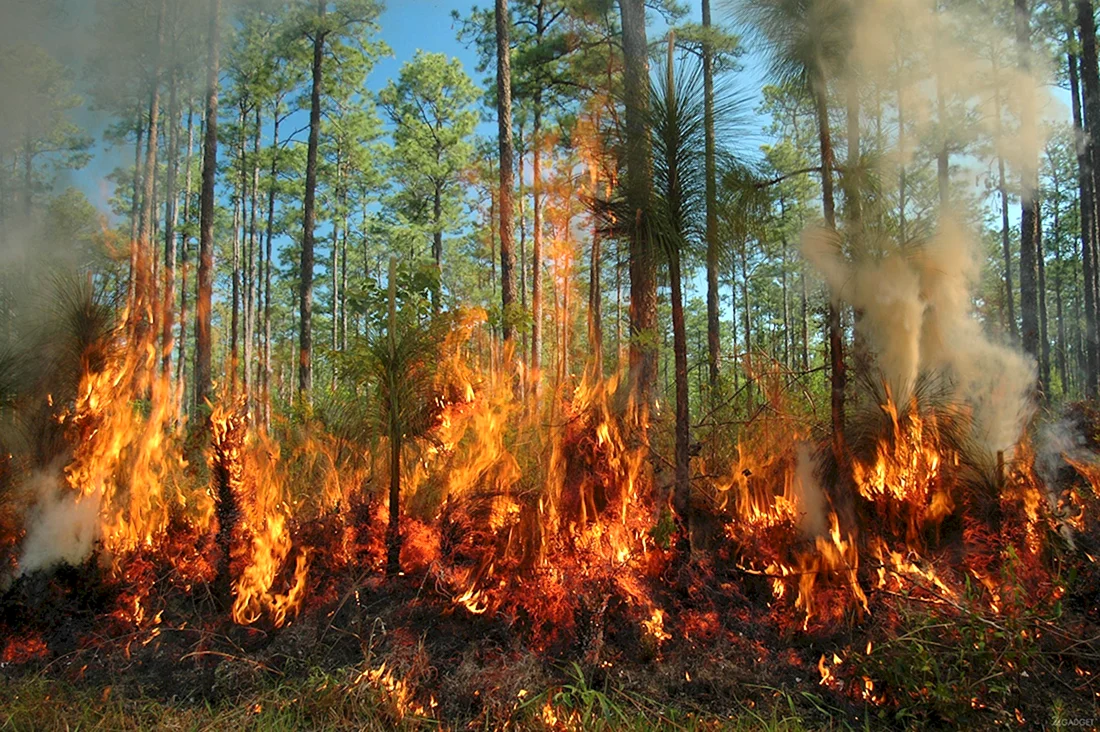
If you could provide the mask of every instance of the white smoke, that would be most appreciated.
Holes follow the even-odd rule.
[[[895,247],[878,256],[851,263],[840,254],[834,235],[820,229],[809,229],[803,235],[802,254],[821,273],[836,300],[843,301],[862,312],[856,327],[872,352],[896,404],[905,405],[910,398],[921,373],[940,373],[950,378],[956,400],[971,407],[974,440],[992,454],[1000,451],[1011,452],[1033,411],[1032,389],[1037,375],[1034,361],[1020,352],[994,341],[986,334],[972,306],[971,296],[979,272],[970,237],[950,219],[945,219],[928,243],[905,250]]]
[[[32,493],[35,501],[27,518],[27,530],[18,564],[19,575],[54,567],[62,562],[78,566],[90,555],[99,530],[100,493],[83,496],[67,486],[58,472],[35,472],[25,485],[25,489]]]
[[[988,19],[942,10],[931,0],[866,0],[860,3],[853,27],[853,43],[843,77],[832,80],[841,100],[849,85],[856,85],[862,99],[872,92],[906,122],[904,128],[870,141],[887,147],[869,156],[884,191],[899,183],[903,170],[913,175],[915,166],[936,166],[926,153],[948,148],[952,167],[975,164],[969,152],[976,142],[991,143],[993,152],[1003,158],[1016,182],[1034,177],[1043,143],[1040,117],[1054,106],[1043,82],[1048,75],[1038,45],[1024,65],[1014,36]],[[872,352],[896,404],[906,405],[921,374],[936,373],[950,377],[956,400],[971,407],[974,441],[990,452],[1011,451],[1031,415],[1036,366],[1031,358],[989,338],[975,312],[972,299],[980,274],[978,239],[953,217],[948,200],[931,235],[918,242],[882,242],[884,232],[866,231],[860,253],[843,254],[836,234],[816,227],[803,235],[802,253],[828,283],[834,302],[843,302],[858,310],[857,331]],[[909,210],[911,231],[934,228],[914,221],[920,215]]]
[[[795,457],[796,462],[792,490],[792,499],[798,513],[801,529],[807,536],[823,536],[826,531],[826,512],[827,500],[819,479],[819,464],[811,445],[802,441],[796,446]]]

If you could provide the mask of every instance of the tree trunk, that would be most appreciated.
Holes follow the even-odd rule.
[[[647,121],[649,101],[649,71],[646,32],[645,5],[643,0],[619,0],[623,33],[626,154],[626,198],[630,213],[630,290],[630,386],[635,408],[641,410],[639,425],[644,439],[647,417],[653,400],[657,373],[657,311],[656,264],[647,219],[651,200],[652,176],[651,146]]]
[[[212,371],[211,366],[211,311],[214,270],[214,240],[213,233],[215,210],[214,192],[217,162],[217,127],[220,0],[210,0],[210,6],[204,143],[203,154],[202,187],[200,202],[200,254],[196,308],[196,330],[195,405],[200,408],[210,396]]]
[[[689,552],[691,548],[692,529],[691,512],[689,391],[687,357],[687,340],[684,313],[683,288],[681,272],[681,246],[685,243],[684,232],[678,229],[667,247],[671,296],[675,392],[675,472],[674,505]],[[679,147],[670,140],[666,151],[669,189],[666,193],[669,210],[675,215],[681,208],[682,196],[680,169],[683,164],[677,157]],[[674,77],[674,35],[669,32],[666,89],[668,124],[669,133],[678,134],[676,122],[676,91]]]
[[[718,383],[721,342],[720,332],[718,270],[720,245],[718,229],[716,155],[713,74],[713,51],[708,39],[703,45],[703,56],[705,165],[705,225],[706,251],[708,376],[710,389],[713,396]],[[710,0],[702,0],[702,25],[708,30],[711,26]]]
[[[524,159],[525,153],[522,121],[519,126],[517,158],[518,176],[517,175],[519,211],[519,266],[518,276],[521,318],[526,323],[528,302],[527,295],[527,275],[526,228],[524,182]],[[529,365],[529,340],[527,328],[521,330],[521,363]],[[525,378],[521,386],[526,389],[527,382]]]
[[[157,166],[160,71],[160,60],[164,34],[164,20],[166,0],[161,0],[157,15],[157,36],[154,51],[150,89],[149,120],[146,143],[143,182],[143,196],[138,241],[137,267],[133,281],[136,312],[129,313],[134,323],[139,326],[139,332],[145,332],[148,313],[143,310],[152,307],[152,283],[150,279],[152,262],[154,221],[156,214],[155,191],[154,187],[157,176]]]
[[[330,348],[334,356],[339,344],[339,301],[340,297],[339,282],[339,269],[340,219],[338,215],[334,220],[333,225],[330,274],[331,278],[331,315]],[[335,392],[337,386],[338,368],[333,356],[330,386],[330,392]],[[339,161],[336,167],[339,171]]]
[[[315,203],[317,180],[317,164],[320,128],[322,81],[322,68],[325,38],[325,32],[318,28],[314,34],[313,45],[312,78],[310,112],[310,126],[307,153],[303,224],[303,237],[300,267],[299,310],[299,403],[306,408],[312,404],[312,328],[314,245],[314,230],[316,218]],[[323,20],[326,10],[326,0],[318,0],[318,15]]]
[[[808,345],[809,327],[809,319],[808,296],[804,266],[803,264],[799,274],[800,284],[800,329],[801,351],[801,367],[804,373],[809,371],[809,349]]]
[[[257,256],[258,232],[259,160],[261,141],[261,110],[260,99],[256,98],[254,108],[254,123],[251,168],[249,226],[247,242],[245,282],[244,390],[250,409],[254,401],[254,362],[256,303]]]
[[[441,309],[442,251],[443,247],[442,238],[442,182],[437,180],[434,185],[433,204],[433,231],[432,254],[439,280],[431,292],[433,309],[437,315]]]
[[[514,239],[514,175],[510,53],[510,18],[507,0],[495,0],[496,47],[497,65],[497,103],[499,158],[499,221],[501,268],[501,295],[503,336],[506,347],[512,345],[515,320],[516,280],[515,268],[516,262]]]
[[[1068,54],[1068,65],[1076,156],[1078,167],[1078,203],[1080,218],[1080,239],[1083,246],[1088,241],[1093,230],[1094,214],[1093,182],[1089,173],[1091,168],[1088,162],[1078,70],[1078,59],[1074,54]],[[1075,306],[1083,299],[1085,314],[1086,330],[1094,331],[1096,320],[1096,291],[1087,284],[1092,282],[1095,265],[1092,247],[1082,246],[1080,257],[1084,286],[1083,298],[1074,298]],[[1083,355],[1085,390],[1085,396],[1094,399],[1096,389],[1091,385],[1094,381],[1087,376],[1093,369],[1091,365],[1096,354],[1091,346],[1087,345],[1084,354],[1078,349],[1079,360]],[[1079,313],[1075,317],[1075,333],[1079,338],[1081,331]],[[1069,40],[1071,48],[1075,43],[1076,37],[1071,27]]]
[[[741,309],[743,321],[744,362],[748,371],[746,387],[746,403],[750,409],[753,402],[753,393],[752,384],[755,375],[752,368],[753,356],[753,344],[751,326],[751,304],[749,286],[749,275],[747,259],[747,237],[740,237],[738,250],[741,266]]]
[[[1098,309],[1096,285],[1097,273],[1097,235],[1096,178],[1095,174],[1097,158],[1095,138],[1100,128],[1100,73],[1098,69],[1094,12],[1092,0],[1076,0],[1077,18],[1080,32],[1081,62],[1080,74],[1084,89],[1083,111],[1085,148],[1082,158],[1085,166],[1081,176],[1086,180],[1088,205],[1090,213],[1088,229],[1082,232],[1083,265],[1087,261],[1084,274],[1086,322],[1085,342],[1087,351],[1086,364],[1086,394],[1090,397],[1096,397],[1100,370],[1100,356],[1097,339]]]
[[[675,386],[676,401],[675,408],[675,481],[674,504],[690,548],[692,533],[692,524],[690,470],[690,430],[687,343],[679,249],[673,246],[669,253],[669,272],[671,292]]]
[[[601,302],[602,298],[601,285],[601,249],[602,241],[599,233],[594,226],[591,241],[588,303],[588,336],[592,367],[592,374],[597,379],[603,379],[603,344]]]
[[[1027,166],[1035,168],[1023,172],[1021,183],[1021,220],[1020,281],[1021,339],[1024,349],[1041,364],[1038,279],[1038,240],[1039,236],[1037,159],[1027,161]],[[1029,55],[1031,51],[1030,34],[1030,10],[1028,0],[1014,0],[1016,37],[1019,69],[1026,75],[1030,68]],[[1035,139],[1036,117],[1034,94],[1033,89],[1025,88],[1021,108],[1021,134],[1025,140]]]
[[[340,273],[341,279],[339,305],[340,309],[341,336],[340,345],[341,351],[348,351],[348,317],[347,304],[348,282],[348,267],[347,263],[349,230],[350,226],[350,216],[347,203],[348,193],[346,185],[340,191],[341,202],[342,230],[340,249],[341,260],[341,268]]]
[[[839,308],[831,297],[828,312],[828,334],[831,374],[831,415],[833,450],[838,463],[842,463],[844,447],[844,410],[846,379],[846,368],[843,349],[843,334]],[[833,187],[833,150],[824,83],[814,94],[818,127],[822,170],[822,196],[824,217],[827,225],[832,232],[836,229],[834,192]]]
[[[272,375],[271,350],[271,317],[272,313],[271,300],[271,272],[273,249],[273,228],[278,167],[279,123],[279,103],[277,99],[273,111],[273,129],[272,154],[267,205],[267,216],[265,238],[264,305],[263,388],[263,423],[265,428],[269,428],[271,415],[271,379]]]
[[[188,288],[191,211],[191,172],[193,144],[193,100],[189,100],[187,129],[188,143],[185,167],[185,191],[183,220],[186,230],[181,240],[180,255],[180,308],[178,321],[179,339],[176,380],[180,399],[180,416],[187,412],[189,402],[184,398],[186,379],[186,332],[188,316]]]
[[[396,351],[396,258],[391,255],[389,267],[388,296],[388,338],[390,363],[388,371],[390,404],[388,405],[390,454],[389,518],[387,532],[387,573],[392,576],[400,573],[400,554],[401,546],[399,502],[400,496],[402,436],[403,432],[398,415],[397,405],[393,402],[396,397],[395,355]]]
[[[139,253],[138,241],[142,203],[142,174],[143,168],[142,161],[144,126],[144,112],[139,103],[136,110],[137,120],[135,131],[134,167],[132,179],[132,196],[130,218],[129,284],[126,295],[126,303],[129,310],[133,309],[136,290],[136,282]],[[31,171],[30,160],[28,157],[25,174],[24,215],[30,217],[31,195]]]
[[[1000,195],[1001,213],[1001,229],[1002,251],[1004,262],[1005,307],[1008,323],[1008,332],[1015,341],[1018,335],[1014,301],[1014,292],[1012,274],[1012,256],[1010,240],[1009,206],[1004,157],[998,152],[997,156],[998,172],[998,190]],[[993,67],[994,97],[995,144],[999,147],[1002,134],[1001,122],[1002,112],[1000,81],[996,66]]]
[[[238,391],[241,288],[241,250],[243,234],[245,229],[245,207],[246,184],[244,128],[246,99],[242,97],[239,102],[237,138],[237,150],[238,172],[233,213],[233,236],[231,288],[230,362],[229,371],[230,393],[235,396]]]
[[[1058,203],[1060,199],[1060,193],[1057,179],[1055,179],[1054,202],[1053,212],[1054,218],[1053,226],[1054,236],[1053,250],[1055,271],[1054,276],[1054,288],[1056,312],[1057,342],[1056,353],[1058,374],[1061,386],[1061,395],[1065,398],[1069,391],[1068,372],[1066,356],[1066,337],[1062,291],[1063,283],[1063,266],[1061,256],[1061,245],[1060,212]]]
[[[1010,239],[1009,208],[1004,159],[998,153],[998,188],[1000,195],[1002,252],[1004,264],[1005,310],[1007,321],[1007,331],[1014,340],[1018,337],[1017,323],[1014,302],[1015,295],[1012,282],[1012,255]]]
[[[1050,342],[1048,328],[1048,319],[1045,258],[1042,236],[1041,213],[1041,208],[1037,203],[1036,208],[1037,219],[1036,226],[1037,282],[1037,290],[1039,325],[1040,355],[1040,384],[1044,398],[1049,400],[1051,393],[1051,383]]]
[[[161,304],[162,347],[161,358],[162,375],[167,381],[171,374],[171,362],[174,345],[173,337],[175,324],[174,311],[177,247],[176,234],[178,207],[177,179],[179,151],[179,131],[178,68],[174,66],[170,80],[169,101],[169,133],[167,174],[165,200],[165,224],[164,283]]]
[[[137,120],[135,127],[134,167],[132,179],[132,197],[130,215],[130,239],[131,243],[130,272],[131,280],[134,274],[136,251],[133,246],[138,238],[140,221],[142,181],[142,159],[144,127],[144,112],[139,104],[135,112]],[[26,195],[28,200],[25,206],[29,206],[29,198],[30,193],[28,188]]]

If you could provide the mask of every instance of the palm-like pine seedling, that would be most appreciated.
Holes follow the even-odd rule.
[[[387,573],[396,575],[400,570],[401,539],[399,530],[401,486],[401,455],[404,444],[424,437],[434,426],[445,399],[440,379],[446,358],[447,335],[452,331],[452,317],[444,312],[426,318],[412,305],[397,310],[397,260],[391,259],[389,278],[388,315],[385,326],[370,330],[370,335],[356,355],[362,369],[359,378],[374,392],[374,426],[378,434],[386,435],[390,449],[389,524],[387,536]]]

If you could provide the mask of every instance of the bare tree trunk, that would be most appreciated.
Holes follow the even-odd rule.
[[[265,429],[270,426],[271,412],[271,379],[272,375],[271,350],[271,317],[272,313],[271,300],[271,273],[273,249],[273,227],[278,168],[279,134],[279,103],[277,99],[273,111],[273,133],[271,166],[267,205],[267,214],[265,238],[264,297],[263,386],[263,422]]]
[[[512,345],[515,319],[516,281],[515,269],[516,261],[514,238],[514,175],[510,53],[510,18],[507,0],[495,0],[496,51],[497,65],[496,73],[499,161],[499,218],[501,269],[501,293],[503,336],[506,347]]]
[[[131,243],[130,274],[131,282],[135,272],[135,260],[137,253],[133,246],[137,242],[139,231],[141,210],[142,172],[142,159],[144,127],[144,111],[139,103],[135,112],[137,121],[134,130],[135,134],[134,165],[132,180],[132,198],[130,214],[130,239]],[[29,195],[29,187],[26,195]]]
[[[217,161],[217,127],[220,0],[210,0],[210,6],[204,145],[203,154],[202,189],[200,203],[200,254],[196,311],[196,383],[194,396],[196,407],[201,407],[210,395],[212,370],[211,365],[211,314],[214,255],[214,242],[213,233],[215,209],[214,191]]]
[[[1038,279],[1038,243],[1039,237],[1038,194],[1038,159],[1027,163],[1029,169],[1034,163],[1034,169],[1025,171],[1021,181],[1021,224],[1020,279],[1021,339],[1024,349],[1041,364]],[[1030,67],[1029,55],[1031,51],[1030,32],[1030,9],[1028,0],[1014,0],[1018,67],[1026,75]],[[1021,112],[1021,134],[1025,140],[1035,139],[1036,117],[1034,90],[1025,87]]]
[[[635,407],[643,410],[641,425],[644,440],[646,417],[652,403],[657,375],[657,352],[654,343],[657,333],[656,263],[646,217],[650,204],[652,185],[651,147],[647,121],[649,97],[648,47],[646,37],[645,5],[643,0],[619,0],[623,34],[624,69],[623,80],[626,105],[626,197],[632,221],[627,223],[630,228],[630,385]]]
[[[809,350],[808,346],[809,320],[808,295],[804,268],[800,268],[800,326],[801,348],[801,365],[804,372],[809,371]]]
[[[519,227],[519,267],[518,278],[520,297],[520,310],[524,321],[526,321],[528,310],[527,289],[527,276],[526,229],[524,179],[524,161],[525,153],[522,121],[519,127],[519,148],[517,157],[518,175]],[[529,339],[527,327],[522,330],[520,360],[525,365],[529,364]],[[522,387],[526,389],[527,379],[522,381]]]
[[[400,493],[402,436],[403,432],[397,410],[397,405],[392,402],[396,397],[396,376],[395,369],[396,339],[396,306],[395,302],[396,258],[391,255],[389,267],[388,296],[388,336],[390,367],[388,371],[390,404],[388,405],[390,454],[389,518],[387,533],[387,574],[393,576],[400,573],[400,554],[401,546],[400,523]]]
[[[186,331],[188,319],[188,288],[191,211],[192,178],[191,171],[193,148],[193,100],[189,99],[187,128],[188,142],[185,169],[185,191],[183,220],[187,230],[182,238],[180,250],[180,306],[178,322],[179,338],[176,379],[180,398],[180,417],[189,410],[189,402],[184,398],[186,379]]]
[[[167,380],[171,375],[171,361],[174,348],[174,308],[177,250],[176,232],[178,209],[177,175],[179,159],[179,118],[180,112],[178,100],[178,67],[174,66],[170,80],[169,103],[169,135],[167,175],[165,201],[165,219],[164,284],[161,304],[162,346],[161,358],[162,376]]]
[[[718,385],[721,344],[719,306],[718,263],[720,246],[718,230],[716,153],[714,109],[713,52],[709,40],[703,43],[704,120],[705,194],[706,209],[705,218],[707,297],[707,319],[708,375],[710,389],[713,395]],[[702,23],[704,28],[711,28],[710,0],[702,0]]]
[[[828,334],[831,374],[831,413],[833,448],[838,464],[842,463],[844,447],[844,410],[846,379],[846,369],[843,346],[843,333],[839,308],[831,298],[828,313]],[[824,88],[819,88],[814,95],[816,108],[822,167],[822,195],[824,216],[827,226],[834,231],[836,227],[833,182],[833,149]]]
[[[312,406],[312,358],[313,352],[312,329],[314,247],[314,231],[316,219],[315,205],[317,181],[317,163],[320,127],[323,58],[326,33],[319,28],[314,31],[310,112],[310,127],[307,153],[305,191],[303,217],[303,237],[300,268],[299,309],[299,400],[302,406]],[[321,20],[325,17],[327,3],[323,0],[318,0],[318,13]]]
[[[241,294],[241,249],[243,234],[245,230],[245,216],[246,174],[244,130],[246,101],[243,96],[239,102],[237,141],[238,173],[233,214],[233,245],[232,254],[230,356],[229,371],[230,393],[235,396],[238,390],[239,366],[240,316]]]
[[[1083,229],[1082,244],[1084,278],[1086,327],[1084,337],[1086,348],[1086,395],[1092,399],[1097,395],[1100,372],[1100,345],[1097,340],[1098,312],[1096,281],[1098,268],[1096,185],[1096,169],[1097,155],[1095,138],[1100,126],[1100,73],[1098,69],[1094,10],[1092,0],[1076,0],[1077,18],[1080,34],[1081,61],[1080,76],[1084,86],[1083,123],[1085,146],[1079,161],[1085,164],[1082,175],[1086,183],[1085,197],[1089,213],[1088,229]]]
[[[1012,274],[1012,255],[1010,241],[1009,207],[1004,158],[1003,157],[999,151],[997,155],[998,173],[998,190],[1000,195],[1002,252],[1004,261],[1005,308],[1008,322],[1008,332],[1014,340],[1018,337],[1017,323],[1014,302],[1014,292]],[[999,147],[1002,136],[1001,120],[1002,116],[1001,90],[998,69],[994,64],[994,98],[995,144]]]
[[[1055,304],[1056,308],[1057,343],[1056,351],[1058,375],[1060,380],[1062,396],[1067,396],[1069,391],[1068,370],[1066,356],[1066,337],[1062,291],[1063,287],[1063,266],[1061,256],[1061,245],[1060,212],[1058,203],[1060,196],[1057,177],[1054,179],[1054,198],[1055,204],[1053,210],[1054,220],[1053,224],[1054,236],[1053,250],[1055,270],[1054,279]]]
[[[600,379],[603,375],[603,336],[601,306],[602,295],[601,288],[601,248],[602,242],[599,232],[593,228],[591,242],[588,303],[588,338],[591,355],[592,371],[594,377]]]
[[[433,204],[433,231],[432,254],[435,265],[440,281],[432,292],[432,300],[433,310],[437,315],[441,309],[442,249],[443,251],[442,232],[442,182],[437,180],[434,185]]]
[[[136,311],[129,313],[140,333],[145,332],[148,325],[147,316],[151,318],[153,313],[139,312],[146,307],[153,307],[151,274],[154,230],[154,220],[156,215],[155,186],[157,175],[158,125],[160,97],[161,50],[164,36],[164,17],[166,9],[166,0],[161,0],[157,15],[157,35],[153,61],[150,88],[149,121],[147,132],[143,181],[143,196],[138,241],[137,267],[133,281]]]
[[[1037,217],[1036,228],[1037,235],[1036,240],[1037,268],[1038,280],[1037,284],[1040,350],[1040,384],[1045,398],[1049,400],[1051,393],[1051,383],[1050,342],[1048,328],[1048,318],[1045,259],[1042,237],[1041,216],[1041,208],[1037,203],[1036,208]]]
[[[260,99],[256,98],[254,105],[254,123],[251,167],[252,171],[249,200],[250,204],[245,277],[244,390],[250,409],[254,402],[254,369],[256,305],[257,253],[258,237],[259,160],[261,141],[261,108]]]
[[[532,195],[532,258],[531,262],[532,294],[532,317],[530,367],[533,381],[532,402],[533,409],[537,414],[541,390],[542,336],[542,221],[541,119],[540,95],[536,93],[533,117],[532,142],[532,170],[533,174]]]
[[[347,203],[348,194],[346,185],[340,190],[342,223],[341,232],[341,280],[339,304],[340,308],[341,336],[340,347],[341,351],[348,351],[348,313],[347,309],[348,273],[347,259],[348,255],[348,243],[350,224],[350,216]]]

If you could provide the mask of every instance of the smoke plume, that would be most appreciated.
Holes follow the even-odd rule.
[[[38,472],[32,475],[24,488],[33,495],[35,503],[27,518],[27,531],[19,561],[19,575],[45,569],[64,563],[78,565],[90,555],[99,530],[99,494],[79,495],[65,484],[57,471],[51,472]]]
[[[990,452],[1011,451],[1031,414],[1036,367],[1031,358],[990,338],[974,310],[973,297],[980,270],[976,237],[954,212],[965,207],[955,199],[968,194],[949,189],[948,199],[940,202],[938,221],[921,220],[918,213],[910,213],[910,230],[903,241],[866,223],[846,250],[834,232],[810,228],[803,235],[802,253],[827,283],[834,301],[846,303],[857,311],[857,335],[868,345],[896,403],[906,405],[921,374],[934,373],[949,377],[956,399],[972,409],[974,441]],[[977,141],[988,141],[1021,182],[1035,177],[1042,143],[1038,115],[1054,107],[1044,89],[1044,63],[1020,51],[1015,41],[987,19],[949,13],[924,0],[864,0],[853,22],[853,45],[837,98],[853,83],[865,99],[869,91],[897,106],[900,123],[884,143],[886,149],[860,165],[872,169],[883,191],[897,185],[906,166],[937,165],[926,153],[947,151],[953,170],[977,162],[971,153]]]

